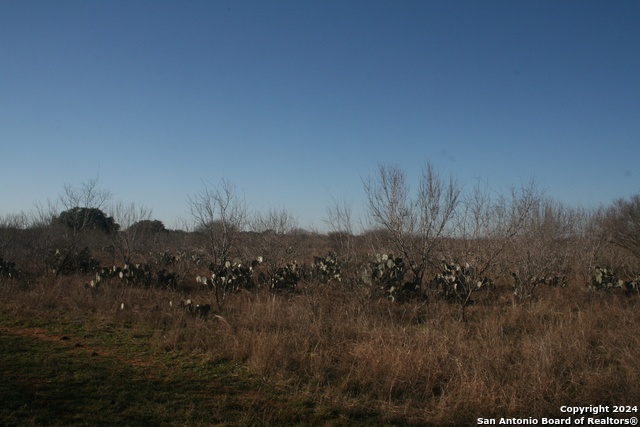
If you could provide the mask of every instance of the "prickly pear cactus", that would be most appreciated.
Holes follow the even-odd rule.
[[[292,262],[283,267],[277,269],[274,274],[270,277],[269,282],[270,289],[273,291],[289,290],[293,290],[296,286],[301,277],[301,271],[296,261],[292,261]]]
[[[95,271],[99,269],[99,263],[92,256],[88,247],[86,247],[79,251],[63,251],[57,250],[49,255],[46,261],[54,273],[65,275],[80,273],[86,274]]]
[[[591,289],[598,290],[603,290],[608,291],[614,288],[622,288],[624,284],[623,280],[618,279],[616,275],[612,270],[607,268],[603,268],[596,266],[593,277],[592,282],[587,286]]]
[[[119,272],[119,276],[125,284],[133,286],[143,286],[148,287],[152,285],[152,280],[151,267],[147,264],[137,264],[133,265],[125,265]]]
[[[0,257],[0,277],[11,278],[15,278],[19,275],[19,271],[14,267],[16,266],[15,262],[9,261],[4,261],[2,257]]]
[[[406,269],[402,258],[396,258],[394,259],[392,255],[382,254],[376,255],[376,262],[371,263],[372,271],[371,269],[373,282],[377,283],[387,288],[401,285],[404,279]]]
[[[211,278],[198,276],[196,279],[198,283],[211,289],[219,289],[225,292],[234,291],[238,291],[242,289],[250,289],[253,285],[253,269],[254,263],[245,263],[235,260],[234,262],[226,261],[219,264],[212,263],[208,266],[211,273]]]
[[[403,259],[398,257],[394,258],[392,254],[378,254],[375,261],[371,262],[363,273],[363,281],[374,288],[374,294],[378,294],[381,292],[390,300],[394,302],[403,302],[419,295],[420,287],[416,283],[410,282],[405,282],[405,276],[408,271]]]
[[[466,263],[464,266],[454,263],[448,263],[443,260],[440,270],[431,283],[433,287],[438,288],[439,296],[444,299],[453,302],[459,302],[465,304],[470,303],[470,296],[475,291],[492,284],[491,280],[487,278],[478,278],[476,272],[475,268]]]
[[[514,294],[517,298],[522,299],[532,297],[537,286],[542,284],[550,286],[565,286],[567,281],[566,276],[534,276],[523,279],[516,273],[511,273],[514,280],[513,286],[514,290]]]
[[[337,258],[337,254],[333,253],[329,253],[324,257],[320,257],[314,256],[314,260],[311,266],[312,276],[317,280],[324,284],[328,283],[330,281],[334,281],[341,282],[341,265]]]
[[[625,292],[628,296],[634,293],[640,295],[640,277],[639,277],[635,279],[624,283],[625,288]]]
[[[157,276],[158,280],[154,282],[152,275],[151,266],[147,264],[125,264],[122,268],[115,266],[111,268],[101,268],[96,271],[95,281],[92,281],[90,287],[96,287],[101,283],[113,279],[118,279],[128,286],[140,286],[149,287],[156,283],[160,284],[159,280],[163,280],[166,285],[175,285],[171,280],[177,280],[177,275],[170,276],[166,275],[166,271],[159,272]]]

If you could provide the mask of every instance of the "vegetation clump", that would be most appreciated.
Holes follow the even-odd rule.
[[[0,277],[9,278],[18,278],[20,271],[15,268],[17,263],[10,261],[6,261],[0,256]]]
[[[61,212],[59,216],[55,217],[52,222],[75,230],[82,230],[89,229],[102,231],[107,234],[118,232],[119,226],[112,217],[108,217],[102,210],[94,208],[74,207],[74,208]]]
[[[312,278],[324,284],[325,284],[331,281],[335,281],[339,282],[342,280],[341,273],[341,264],[336,253],[334,252],[330,252],[324,257],[314,256],[312,264],[311,263]]]

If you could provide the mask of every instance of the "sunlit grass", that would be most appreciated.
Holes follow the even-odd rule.
[[[126,287],[113,282],[98,290],[87,290],[75,279],[63,279],[39,286],[23,287],[4,284],[1,288],[2,335],[2,400],[12,402],[0,412],[3,424],[46,424],[63,425],[104,423],[170,425],[402,425],[474,424],[477,417],[537,417],[559,415],[561,405],[636,405],[639,400],[640,313],[636,296],[588,291],[582,287],[544,288],[537,299],[516,303],[500,290],[484,295],[469,309],[467,322],[460,321],[459,306],[441,301],[399,304],[362,298],[338,288],[311,286],[296,294],[276,295],[265,292],[231,294],[222,310],[205,320],[191,315],[170,302],[185,297],[180,292]],[[205,303],[212,295],[205,291],[189,294],[195,300]]]

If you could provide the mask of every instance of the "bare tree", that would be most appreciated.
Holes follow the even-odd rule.
[[[417,288],[421,285],[427,268],[435,264],[436,254],[441,247],[446,236],[452,231],[449,227],[459,200],[460,188],[454,178],[445,179],[435,172],[432,164],[428,163],[423,170],[415,198],[411,199],[410,190],[404,172],[395,166],[380,165],[376,176],[363,182],[367,198],[370,220],[375,227],[383,230],[387,246],[396,256],[401,255],[414,276],[413,282]]]
[[[66,210],[57,216],[58,220],[65,214],[73,218],[68,227],[71,233],[70,240],[73,240],[90,226],[95,218],[96,213],[104,215],[102,211],[113,195],[109,190],[98,188],[98,181],[96,177],[85,182],[81,183],[79,188],[67,183],[63,187],[63,192],[59,195],[59,200]]]
[[[42,203],[36,203],[35,210],[31,216],[31,226],[36,227],[47,227],[51,226],[53,219],[59,214],[60,210],[57,200],[52,201],[48,199],[46,205]]]
[[[533,180],[526,185],[511,189],[508,196],[502,195],[493,198],[487,185],[479,181],[471,193],[465,199],[456,224],[456,235],[462,243],[463,247],[462,253],[453,257],[455,262],[466,263],[477,266],[478,275],[484,275],[497,265],[499,257],[512,239],[521,232],[531,211],[539,205],[543,191],[538,189]]]
[[[606,212],[603,219],[604,221],[603,225],[610,235],[610,239],[613,244],[630,252],[640,260],[640,195],[634,195],[629,200],[621,199],[616,200],[610,208]]]
[[[135,256],[140,254],[150,231],[147,227],[133,227],[141,221],[149,221],[151,216],[151,211],[143,206],[136,206],[135,201],[127,205],[120,201],[112,205],[112,214],[115,220],[121,227],[120,231],[112,235],[113,249],[121,256],[122,260],[125,264],[130,264]]]
[[[20,265],[27,257],[24,256],[24,248],[29,244],[28,240],[29,215],[24,212],[17,214],[9,214],[5,216],[0,216],[0,261],[5,260],[17,261]],[[26,268],[26,265],[21,266]]]
[[[525,220],[522,232],[512,240],[510,254],[513,264],[513,274],[515,282],[515,295],[519,297],[532,297],[536,287],[541,284],[564,284],[571,271],[571,246],[575,240],[576,212],[559,203],[546,198],[532,208],[530,213]]]
[[[26,238],[24,244],[27,249],[29,262],[32,266],[32,270],[39,275],[45,275],[50,271],[48,263],[48,256],[55,250],[55,246],[60,243],[60,234],[56,228],[52,226],[52,223],[59,213],[59,209],[58,202],[48,200],[46,204],[40,203],[36,203],[34,211],[28,213],[28,238]]]
[[[611,247],[609,243],[610,239],[610,235],[604,226],[605,208],[601,207],[595,209],[575,208],[575,230],[572,245],[572,249],[571,254],[575,277],[580,279],[585,284],[589,282],[596,266],[601,261],[603,256],[607,249]]]
[[[79,188],[69,184],[65,184],[59,198],[59,202],[67,209],[51,219],[51,228],[55,228],[60,237],[62,248],[55,253],[61,258],[55,264],[56,276],[65,271],[77,270],[79,257],[87,258],[89,252],[88,247],[79,252],[85,234],[99,224],[100,228],[108,233],[117,231],[118,226],[112,218],[106,216],[102,210],[113,195],[109,190],[98,188],[98,179],[94,178],[80,184]]]
[[[488,276],[499,263],[500,256],[511,241],[522,231],[531,212],[540,202],[542,194],[533,181],[518,188],[512,188],[508,196],[500,195],[492,197],[487,185],[479,181],[470,194],[465,197],[457,216],[455,238],[447,256],[454,264],[443,266],[447,273],[454,271],[457,280],[442,281],[441,283],[454,285],[452,289],[445,289],[445,293],[454,297],[462,306],[462,319],[466,321],[466,309],[471,302],[473,294],[490,282]]]
[[[205,234],[205,249],[215,264],[222,264],[226,262],[235,246],[240,233],[248,223],[248,208],[244,198],[237,193],[234,185],[224,178],[216,187],[211,187],[205,183],[203,189],[194,195],[187,198],[189,212],[195,221],[196,229]]]
[[[70,184],[65,184],[63,187],[63,191],[60,195],[60,201],[66,209],[71,209],[77,207],[103,209],[106,205],[113,195],[109,190],[98,188],[98,178],[96,177],[80,184],[80,187],[78,188]]]
[[[345,199],[339,200],[332,197],[332,204],[327,207],[327,218],[325,221],[328,227],[328,234],[329,242],[333,251],[337,254],[338,259],[343,268],[343,273],[348,277],[355,271],[356,254],[352,208],[352,204]]]
[[[297,219],[285,208],[279,209],[270,209],[264,214],[260,213],[256,213],[252,221],[251,226],[252,231],[257,232],[256,249],[256,255],[263,257],[263,264],[268,276],[271,278],[276,271],[292,261],[299,256],[301,251],[299,234],[297,233],[298,227]]]

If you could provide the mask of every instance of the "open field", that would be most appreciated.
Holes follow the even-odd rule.
[[[188,198],[195,226],[189,230],[169,230],[142,210],[116,203],[112,217],[91,203],[104,206],[110,194],[96,191],[94,181],[79,190],[67,187],[65,209],[10,216],[0,221],[0,340],[2,348],[1,425],[81,425],[104,424],[145,425],[477,425],[478,419],[566,417],[561,407],[628,406],[636,412],[640,403],[640,283],[638,265],[640,254],[640,196],[594,211],[572,208],[544,198],[532,183],[498,198],[480,187],[464,197],[453,179],[443,180],[427,165],[417,196],[411,194],[399,168],[381,166],[377,177],[365,182],[371,228],[354,234],[348,205],[337,203],[329,209],[330,232],[323,234],[298,229],[289,211],[250,212],[228,181]]]
[[[519,304],[490,294],[469,309],[468,322],[460,322],[457,306],[443,302],[395,304],[358,298],[333,287],[305,286],[295,293],[243,292],[230,295],[219,317],[197,318],[172,303],[185,297],[181,291],[131,288],[114,281],[97,289],[86,289],[78,279],[65,278],[28,286],[9,279],[1,283],[2,402],[6,402],[0,416],[4,425],[83,425],[101,423],[175,425],[473,425],[478,418],[561,416],[560,406],[637,405],[640,400],[640,363],[640,314],[637,297],[614,293],[597,293],[585,289],[543,288],[537,300]],[[191,291],[193,301],[211,301],[211,291]]]
[[[153,340],[154,330],[117,321],[97,323],[90,319],[69,322],[69,317],[57,316],[49,321],[30,319],[18,321],[3,314],[0,320],[0,371],[3,379],[0,394],[3,404],[0,410],[0,424],[5,425],[177,425],[209,426],[292,425],[371,425],[376,418],[375,413],[361,409],[339,411],[328,406],[319,406],[308,398],[287,392],[287,387],[254,374],[240,364],[228,359],[214,359],[158,349]]]

